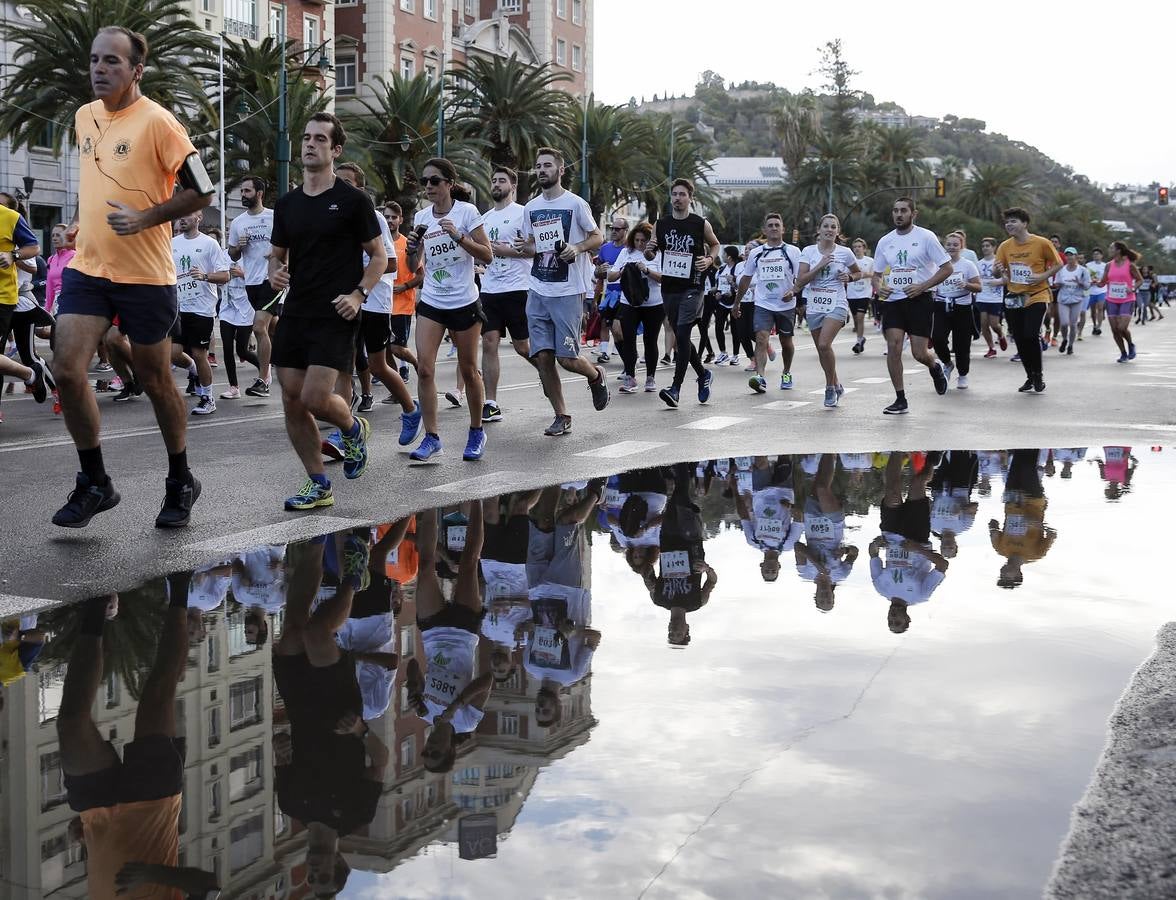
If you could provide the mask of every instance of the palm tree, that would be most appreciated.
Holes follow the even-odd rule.
[[[819,132],[819,113],[815,98],[811,93],[807,92],[802,94],[788,95],[782,98],[779,108],[774,115],[773,128],[779,144],[780,155],[789,173],[796,172],[809,154],[809,150]]]
[[[971,179],[963,184],[956,204],[960,210],[976,218],[999,224],[1003,210],[1011,206],[1027,205],[1031,202],[1033,193],[1026,170],[1016,165],[992,164],[976,166],[971,174]]]
[[[636,195],[646,208],[646,217],[652,222],[668,202],[671,182],[677,178],[686,178],[695,183],[695,201],[711,211],[712,215],[721,215],[718,195],[706,184],[705,179],[711,167],[707,158],[710,144],[701,137],[693,125],[683,122],[674,122],[669,113],[641,116],[640,123],[643,133],[638,146],[646,149],[642,154],[640,176],[634,185]]]
[[[406,216],[416,207],[420,190],[419,174],[426,161],[435,155],[437,132],[439,93],[436,84],[424,73],[411,78],[393,72],[389,81],[377,75],[378,88],[371,97],[360,100],[365,112],[344,115],[343,120],[349,132],[347,156],[365,164],[372,186],[387,198],[396,199],[404,207]],[[488,143],[480,138],[457,135],[446,140],[445,153],[465,179],[483,196],[488,196],[488,171],[482,154]]]
[[[104,26],[116,22],[147,37],[149,54],[141,87],[144,93],[175,113],[182,121],[191,122],[207,112],[208,102],[201,75],[211,67],[215,44],[189,17],[190,5],[182,0],[26,0],[23,4],[29,18],[11,18],[3,27],[4,37],[14,45],[12,73],[4,88],[9,103],[0,106],[0,132],[8,136],[14,150],[44,141],[58,154],[72,129],[71,112],[93,99],[89,78],[90,49],[96,33]]]
[[[868,141],[868,157],[870,161],[880,163],[884,168],[882,181],[877,184],[899,187],[918,186],[927,175],[926,167],[921,160],[923,149],[923,134],[915,129],[902,127],[870,129]]]
[[[449,73],[455,89],[452,101],[454,131],[463,135],[481,138],[489,143],[489,159],[492,164],[502,164],[513,168],[528,167],[533,163],[536,147],[555,144],[569,116],[570,96],[558,88],[560,83],[571,80],[570,73],[556,71],[550,63],[534,66],[524,63],[513,53],[510,58],[475,56],[453,67]]]
[[[560,142],[571,173],[568,189],[579,192],[581,188],[580,157],[585,115],[587,111],[587,135],[589,204],[598,218],[630,200],[637,198],[635,188],[646,170],[646,158],[642,149],[648,133],[643,120],[628,108],[595,103],[591,97],[587,106],[576,106]]]

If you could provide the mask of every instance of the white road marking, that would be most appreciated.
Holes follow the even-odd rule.
[[[1176,382],[1169,383],[1165,382],[1140,382],[1138,383],[1129,383],[1128,386],[1136,387],[1155,388],[1176,388]]]
[[[610,459],[620,458],[650,451],[667,445],[667,442],[640,441],[624,441],[575,454],[577,456]]]
[[[758,408],[762,409],[777,410],[790,410],[805,406],[810,405],[812,401],[797,401],[779,400],[761,404]]]
[[[823,395],[825,391],[824,387],[816,390],[811,391],[807,392],[811,395]],[[848,387],[843,389],[843,393],[846,394],[852,393],[859,390],[859,388]]]
[[[744,417],[722,416],[715,416],[688,423],[677,427],[680,429],[685,429],[711,431],[721,430],[750,420]]]
[[[312,515],[251,529],[185,545],[186,550],[204,553],[228,553],[265,544],[282,544],[305,539],[321,534],[366,525],[362,520],[319,515]]]
[[[280,412],[244,417],[217,419],[213,421],[194,423],[189,422],[187,428],[188,432],[209,428],[283,418],[284,413]],[[68,437],[28,440],[0,445],[0,452],[7,452],[72,445],[72,439]],[[155,424],[143,427],[102,432],[101,439],[104,444],[114,440],[159,434],[159,427]]]
[[[507,489],[512,489],[517,487],[522,479],[527,478],[527,473],[507,470],[463,479],[424,489],[429,492],[456,492],[469,496],[481,493],[492,493]]]
[[[883,377],[866,377],[866,378],[853,379],[853,383],[858,384],[872,385],[877,384],[889,383],[890,379]]]

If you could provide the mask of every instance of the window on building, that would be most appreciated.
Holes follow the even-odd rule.
[[[400,767],[402,771],[409,769],[414,766],[416,760],[415,735],[410,735],[400,741],[399,745]]]
[[[427,18],[433,20],[437,20],[437,0],[423,0],[423,15]]]
[[[269,30],[270,35],[276,40],[280,40],[286,37],[284,7],[277,5],[270,6]]]
[[[105,678],[105,704],[108,709],[117,706],[120,701],[121,693],[119,676],[115,673],[110,671]]]
[[[350,54],[346,55],[341,54],[336,57],[335,64],[335,90],[337,95],[352,95],[356,92],[357,72],[356,56]]]
[[[41,795],[41,807],[43,811],[48,810],[59,805],[65,801],[66,794],[60,762],[60,754],[56,750],[40,755]]]
[[[555,11],[556,16],[562,19],[567,19],[567,0],[556,0]]]
[[[503,12],[508,13],[518,13],[522,11],[522,0],[498,0],[498,9]]]
[[[516,714],[503,713],[501,711],[498,715],[498,735],[515,736],[519,735],[519,716]]]
[[[580,45],[572,45],[572,67],[575,71],[579,71],[583,68],[582,49]]]
[[[261,720],[260,696],[262,678],[260,676],[230,685],[230,730],[234,731],[240,728],[255,724]]]
[[[584,20],[583,17],[583,0],[572,0],[572,20],[573,24],[582,25]]]
[[[415,650],[415,634],[413,626],[409,625],[402,628],[400,634],[400,656],[402,660],[409,659],[413,657]]]
[[[223,810],[223,800],[222,783],[219,779],[208,784],[208,816],[210,821],[216,821],[221,817]]]
[[[556,44],[556,49],[555,60],[557,64],[566,66],[567,60],[567,45],[565,40],[561,39],[557,39]]]
[[[317,16],[304,15],[303,20],[303,42],[307,48],[312,48],[317,46],[319,42],[319,29],[320,21]]]
[[[414,56],[402,52],[401,59],[401,73],[404,78],[409,79],[415,77],[416,71],[416,61]]]
[[[430,82],[436,82],[438,69],[436,63],[425,62],[424,67],[424,73]]]
[[[225,0],[224,7],[225,30],[227,34],[253,39],[257,39],[257,8],[254,0]]]
[[[203,12],[211,13],[215,12],[215,0],[201,0],[201,8]]]
[[[464,7],[466,16],[473,17],[477,16],[477,9],[475,0],[465,0]]]
[[[207,660],[207,671],[211,673],[217,672],[220,667],[220,644],[219,635],[212,633],[206,638]]]
[[[210,18],[206,18],[202,21],[204,21],[204,29],[207,33],[212,31],[212,21]]]
[[[400,0],[400,8],[405,11],[409,12],[413,12],[415,8],[415,0]]]
[[[246,612],[243,607],[238,607],[235,611],[226,615],[228,655],[230,659],[258,651],[259,647],[247,641],[245,631],[245,622]]]
[[[263,758],[262,747],[258,745],[240,754],[233,755],[230,759],[229,788],[229,801],[235,802],[253,795],[264,788],[264,777],[262,769]]]
[[[235,874],[261,858],[263,850],[263,816],[258,814],[233,827],[230,832],[230,873]]]
[[[218,746],[221,742],[222,737],[221,728],[221,707],[217,706],[209,709],[207,719],[208,747],[211,748]]]
[[[335,0],[335,7],[346,6],[354,6],[358,4],[358,0]]]

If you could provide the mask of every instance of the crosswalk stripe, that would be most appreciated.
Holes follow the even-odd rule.
[[[667,442],[641,441],[632,440],[623,441],[575,454],[577,456],[611,459],[620,458],[646,452],[665,446]]]
[[[744,417],[722,416],[715,416],[691,422],[677,427],[681,429],[711,431],[721,430],[739,424],[749,421],[749,419]]]

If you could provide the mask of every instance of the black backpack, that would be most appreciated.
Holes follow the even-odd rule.
[[[631,306],[641,306],[649,299],[649,286],[646,276],[641,272],[636,263],[629,262],[622,267],[620,279],[621,291]]]

